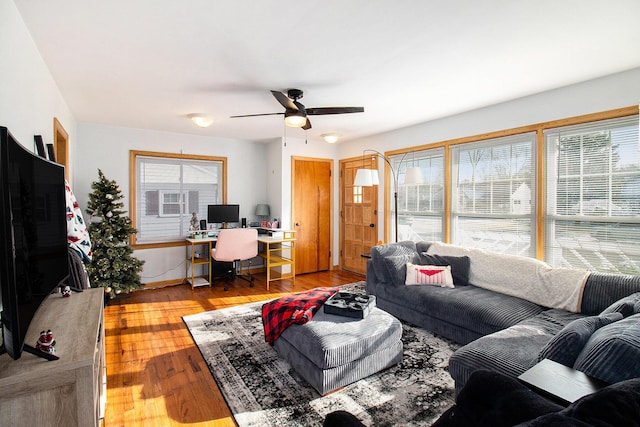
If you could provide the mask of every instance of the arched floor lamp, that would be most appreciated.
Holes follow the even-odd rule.
[[[405,153],[398,164],[397,170],[394,169],[389,159],[382,153],[373,149],[365,149],[363,152],[363,158],[366,152],[372,152],[380,158],[384,160],[389,167],[394,181],[394,208],[395,230],[395,242],[398,242],[398,177],[400,166],[409,152]],[[354,186],[369,187],[379,184],[378,169],[361,168],[356,171],[356,175],[354,181]],[[422,183],[422,175],[419,167],[414,166],[406,168],[404,184],[409,185],[413,185]]]

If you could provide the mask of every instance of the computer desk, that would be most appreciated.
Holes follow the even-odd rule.
[[[295,231],[280,229],[267,229],[273,235],[259,234],[257,239],[258,245],[258,256],[265,259],[266,279],[266,289],[269,290],[271,282],[288,278],[292,279],[295,286]],[[212,273],[211,250],[215,245],[217,237],[186,238],[186,259],[185,278],[184,282],[190,284],[193,288],[212,285]],[[196,267],[206,268],[207,275],[196,276]],[[290,271],[286,273],[282,271],[285,266],[290,266]],[[198,252],[198,246],[202,252]]]

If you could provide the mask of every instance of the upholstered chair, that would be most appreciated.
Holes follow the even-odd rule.
[[[213,281],[216,279],[215,274],[215,262],[233,263],[231,269],[226,272],[225,277],[224,291],[228,290],[228,283],[234,280],[236,277],[248,281],[251,287],[253,287],[254,278],[251,274],[251,259],[258,255],[257,228],[237,228],[235,229],[221,229],[218,235],[216,245],[211,251],[211,257],[214,262],[212,266],[214,273]],[[243,260],[248,260],[248,274],[238,274],[241,269]]]

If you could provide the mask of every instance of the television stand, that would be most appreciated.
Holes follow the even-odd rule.
[[[54,354],[44,352],[34,347],[24,343],[23,347],[23,351],[30,354],[43,358],[50,361],[55,360],[59,360],[59,357]]]
[[[90,288],[67,299],[58,294],[48,295],[34,317],[26,337],[26,342],[36,343],[42,329],[55,330],[57,360],[48,361],[24,352],[18,360],[14,360],[7,354],[0,355],[0,426],[30,426],[101,427],[106,399],[105,343],[103,309],[104,290],[100,288]]]

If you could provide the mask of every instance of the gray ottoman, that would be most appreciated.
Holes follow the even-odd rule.
[[[402,361],[403,347],[401,339],[402,333],[402,325],[395,317],[378,308],[374,308],[365,319],[356,319],[337,315],[327,314],[321,309],[314,316],[311,321],[303,325],[292,325],[275,341],[274,348],[294,369],[298,373],[322,395],[359,380]]]

